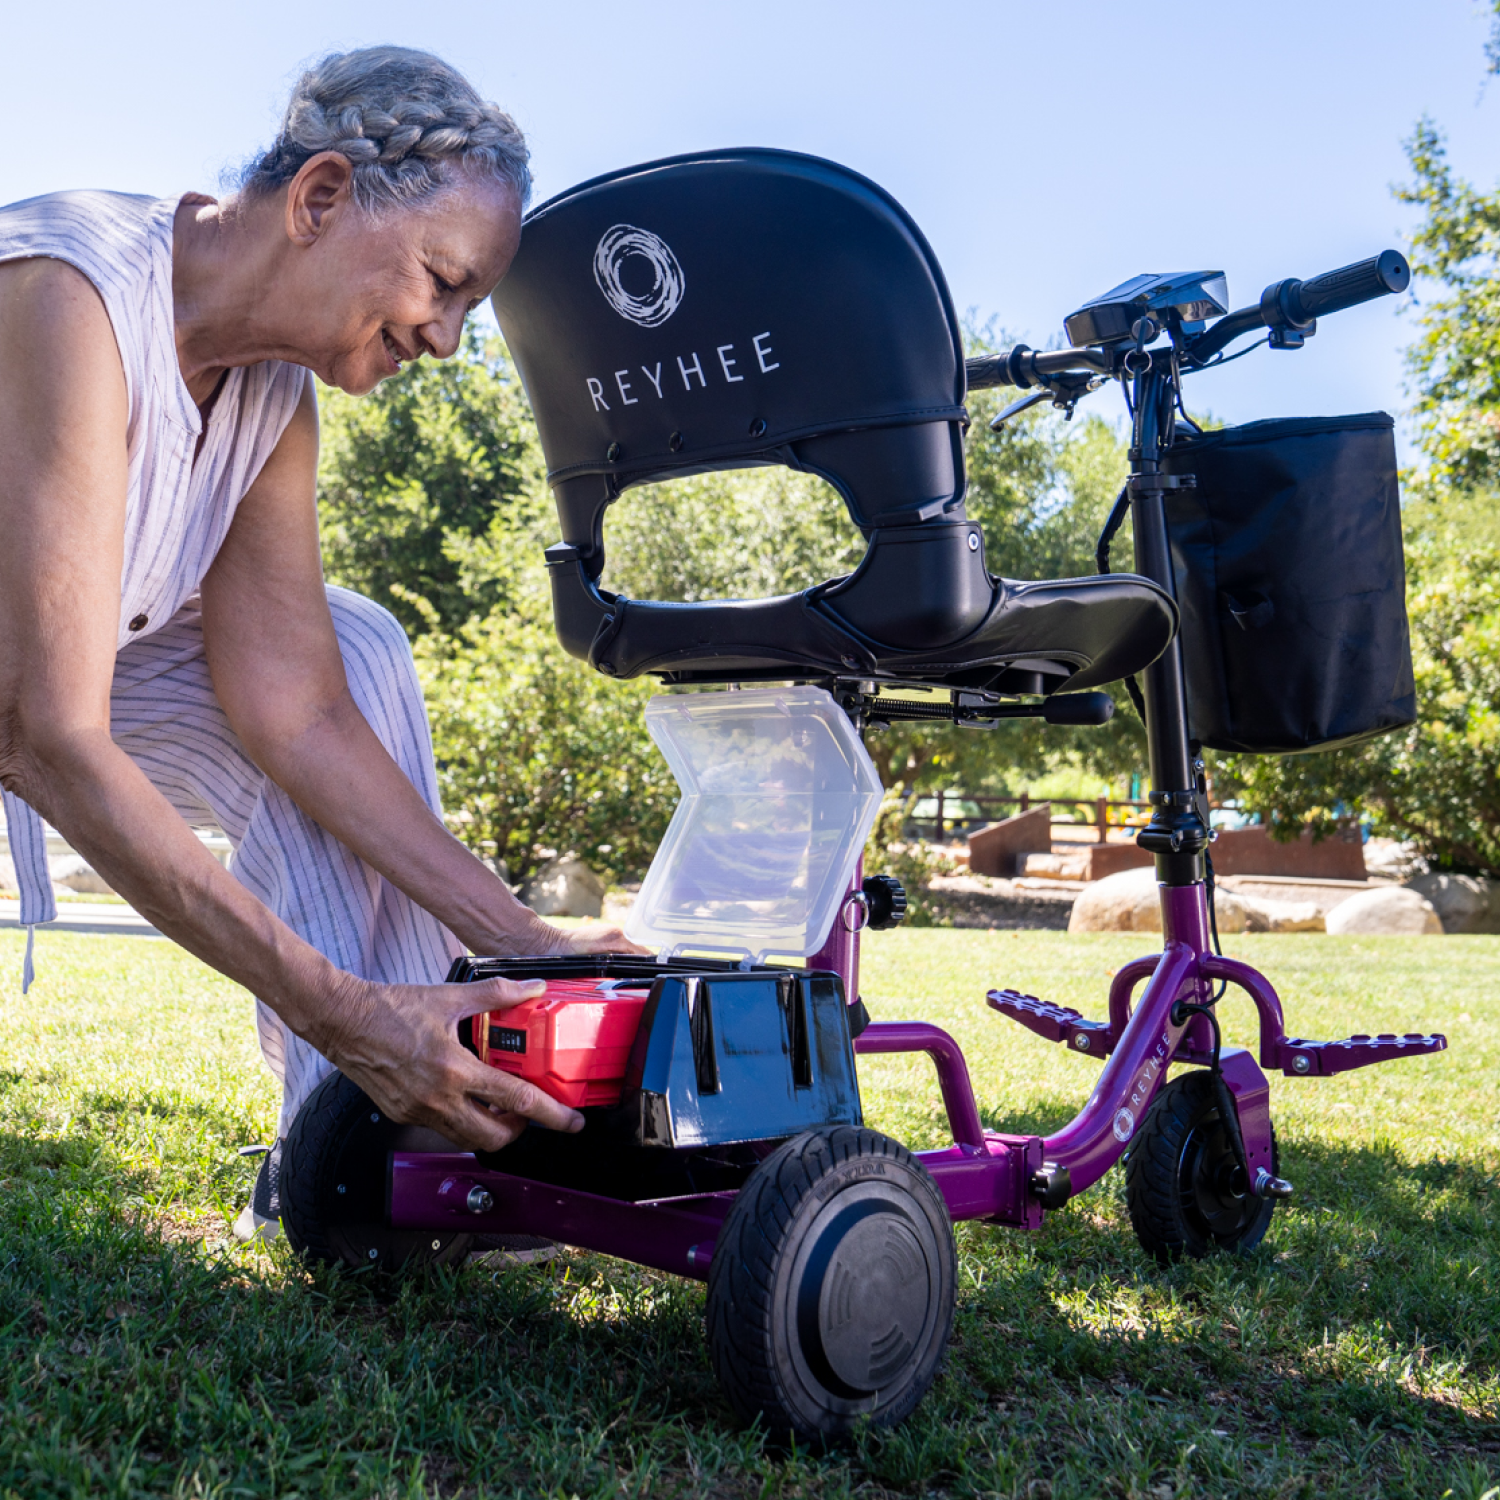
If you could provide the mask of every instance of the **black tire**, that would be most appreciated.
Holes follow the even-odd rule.
[[[1244,1253],[1260,1244],[1270,1224],[1276,1201],[1251,1195],[1221,1119],[1213,1080],[1205,1070],[1195,1069],[1170,1081],[1152,1106],[1137,1138],[1132,1144],[1126,1166],[1127,1203],[1133,1227],[1142,1247],[1164,1266],[1182,1257],[1203,1258],[1216,1249]],[[1273,1132],[1273,1174],[1280,1171]]]
[[[747,1423],[761,1418],[770,1436],[820,1443],[846,1435],[862,1422],[893,1426],[911,1413],[936,1376],[952,1327],[957,1259],[946,1203],[926,1169],[903,1146],[869,1129],[827,1126],[787,1141],[755,1170],[738,1194],[716,1243],[710,1267],[707,1307],[708,1337],[714,1369],[736,1414]]]
[[[420,1265],[460,1264],[469,1252],[472,1235],[438,1231],[396,1230],[387,1226],[387,1181],[389,1154],[394,1151],[436,1151],[457,1149],[435,1132],[390,1121],[357,1086],[336,1071],[321,1083],[302,1106],[283,1144],[279,1185],[282,1222],[291,1247],[306,1260],[392,1273]]]

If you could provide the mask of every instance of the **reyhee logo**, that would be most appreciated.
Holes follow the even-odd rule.
[[[610,305],[622,317],[644,328],[656,328],[668,320],[681,303],[686,284],[682,269],[670,247],[657,234],[631,225],[617,224],[605,231],[596,248],[593,264],[595,280]],[[623,278],[628,269],[636,286],[644,286],[646,267],[652,278],[649,289],[638,293],[628,289]]]

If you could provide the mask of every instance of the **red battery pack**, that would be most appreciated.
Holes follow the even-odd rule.
[[[473,1042],[481,1060],[498,1069],[524,1078],[571,1108],[620,1103],[625,1069],[653,981],[585,978],[549,980],[545,995],[504,1010],[473,1016]]]

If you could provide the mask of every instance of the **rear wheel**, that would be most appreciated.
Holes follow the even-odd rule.
[[[357,1086],[336,1071],[321,1083],[302,1106],[283,1144],[279,1185],[282,1221],[291,1247],[307,1260],[391,1272],[423,1264],[448,1265],[461,1263],[470,1250],[471,1236],[447,1231],[390,1228],[387,1223],[386,1191],[391,1151],[443,1151],[457,1149],[435,1132],[390,1121]]]
[[[1276,1203],[1251,1194],[1220,1114],[1212,1077],[1197,1068],[1170,1081],[1155,1101],[1131,1149],[1126,1169],[1127,1202],[1132,1224],[1143,1248],[1164,1265],[1182,1257],[1201,1258],[1216,1249],[1240,1252],[1257,1247],[1267,1232]],[[1273,1174],[1280,1170],[1272,1134]]]
[[[789,1140],[757,1167],[738,1194],[716,1243],[710,1267],[707,1314],[710,1351],[719,1380],[738,1415],[747,1422],[761,1417],[771,1435],[817,1441],[844,1436],[863,1420],[890,1426],[909,1415],[934,1379],[952,1327],[957,1259],[946,1204],[929,1174],[904,1146],[865,1128],[827,1127]]]

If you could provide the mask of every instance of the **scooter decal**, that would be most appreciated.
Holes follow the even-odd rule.
[[[1137,1113],[1142,1110],[1150,1097],[1156,1081],[1164,1066],[1170,1049],[1170,1033],[1165,1029],[1153,1053],[1143,1066],[1125,1106],[1118,1111],[1114,1120],[1114,1133],[1120,1141],[1127,1142],[1133,1134]]]
[[[595,280],[611,307],[622,317],[642,327],[655,328],[669,319],[680,304],[685,290],[685,279],[680,265],[670,247],[653,232],[630,225],[617,224],[605,231],[596,248],[593,267]],[[648,263],[653,273],[653,282],[649,291],[640,296],[634,295],[623,285],[620,274],[623,262],[636,257]]]

